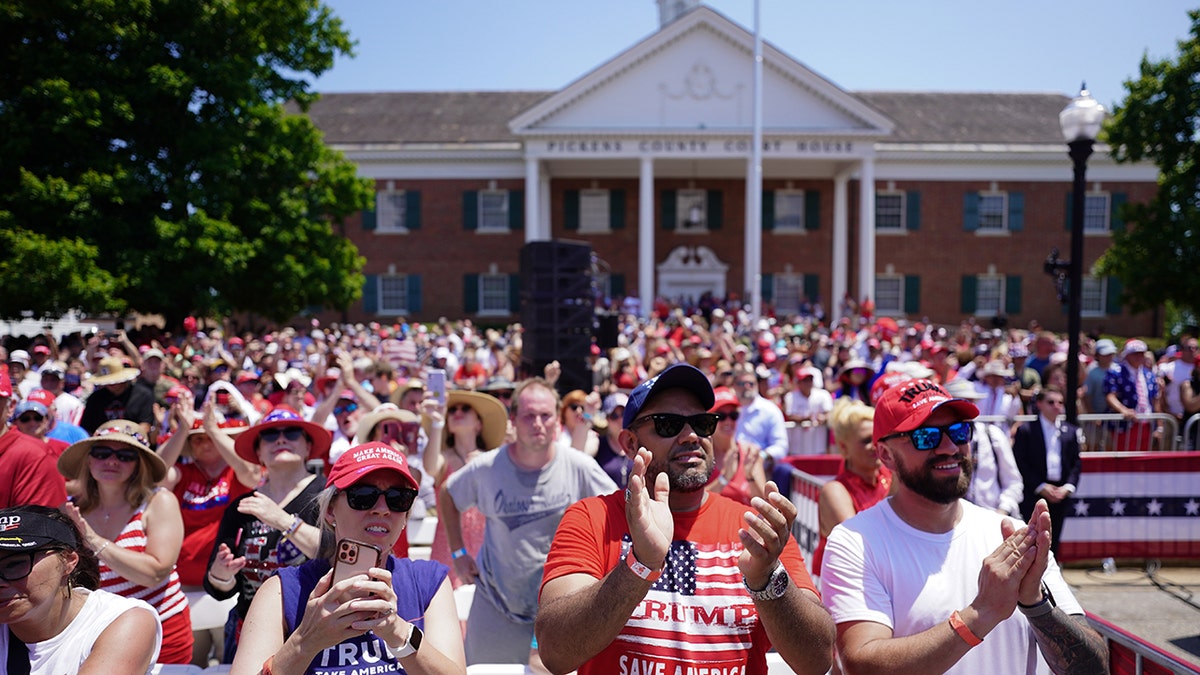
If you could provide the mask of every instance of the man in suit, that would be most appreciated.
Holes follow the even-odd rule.
[[[1083,441],[1079,427],[1062,422],[1060,426],[1057,421],[1064,409],[1064,393],[1058,387],[1048,386],[1040,391],[1035,398],[1038,415],[1036,420],[1023,424],[1017,429],[1013,444],[1013,455],[1024,482],[1024,496],[1021,506],[1022,517],[1028,519],[1032,514],[1034,506],[1041,497],[1047,501],[1052,524],[1052,551],[1057,554],[1064,519],[1068,513],[1072,494],[1076,491],[1081,471],[1080,451]]]

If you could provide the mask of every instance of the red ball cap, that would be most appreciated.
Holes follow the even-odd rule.
[[[873,425],[873,441],[877,442],[882,438],[900,432],[910,431],[919,427],[940,408],[946,406],[961,420],[973,419],[979,415],[979,409],[972,403],[964,399],[953,398],[934,382],[922,379],[912,379],[893,386],[882,393],[877,402]]]
[[[327,487],[333,486],[339,489],[346,489],[376,471],[389,470],[400,474],[414,490],[420,488],[409,470],[406,456],[389,445],[381,442],[370,442],[349,449],[339,457],[330,470]]]

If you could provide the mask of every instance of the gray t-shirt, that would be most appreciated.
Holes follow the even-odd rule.
[[[509,457],[508,446],[478,456],[448,478],[445,488],[460,512],[476,506],[486,517],[484,541],[476,561],[480,573],[475,592],[483,595],[513,621],[532,623],[536,615],[538,592],[541,584],[544,564],[555,532],[567,507],[585,497],[609,494],[617,487],[593,458],[572,448],[558,444],[554,460],[542,469],[529,471],[518,468]]]

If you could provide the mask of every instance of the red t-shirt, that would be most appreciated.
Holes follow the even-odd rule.
[[[184,537],[176,567],[182,584],[186,586],[202,586],[222,515],[232,500],[252,489],[239,482],[232,467],[227,467],[216,477],[211,479],[192,462],[180,462],[175,465],[180,475],[173,491],[179,502],[184,528]]]
[[[57,459],[44,442],[21,432],[14,427],[10,427],[6,432],[0,433],[0,508],[30,505],[39,505],[57,508],[63,505],[66,500],[65,479],[57,470]]]
[[[664,570],[613,642],[577,670],[580,675],[693,672],[767,674],[765,654],[770,644],[737,565],[742,548],[737,532],[744,527],[744,505],[710,492],[700,510],[674,514],[674,538]],[[545,566],[543,585],[552,579],[580,572],[600,579],[621,562],[631,542],[625,516],[623,491],[582,500],[567,509],[556,533]],[[795,541],[790,539],[780,558],[796,586],[816,592]]]

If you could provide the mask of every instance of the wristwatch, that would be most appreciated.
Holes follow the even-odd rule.
[[[388,645],[388,650],[397,660],[411,655],[417,652],[422,642],[423,636],[421,629],[414,625],[405,644],[401,647],[397,649],[393,649]]]
[[[771,574],[765,587],[757,590],[751,588],[743,576],[743,582],[747,589],[751,598],[757,601],[768,601],[775,600],[781,597],[785,594],[790,582],[790,578],[785,568],[782,564],[777,562],[775,567]]]

